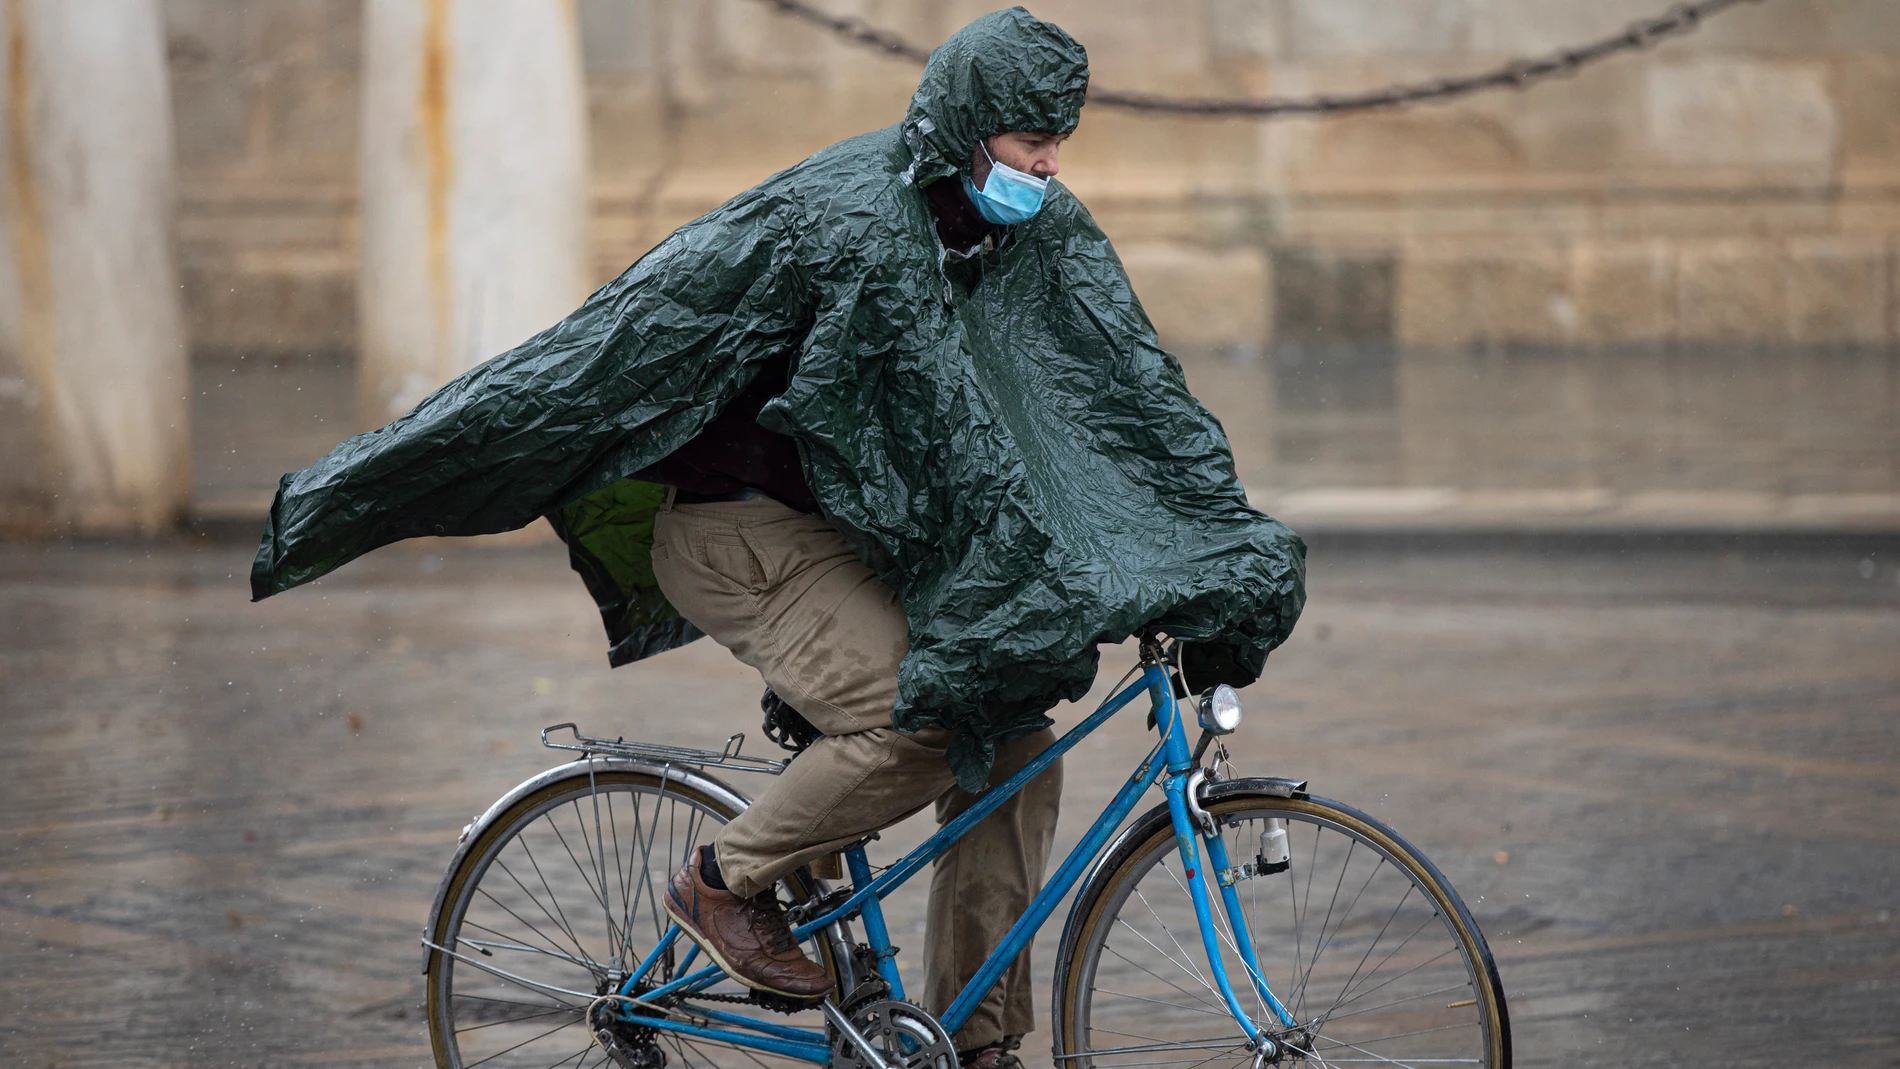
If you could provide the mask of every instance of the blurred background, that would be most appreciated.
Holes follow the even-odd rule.
[[[1293,520],[1453,524],[1900,525],[1895,372],[1900,176],[1900,9],[1886,0],[1772,0],[1723,13],[1692,34],[1520,92],[1481,92],[1449,104],[1323,118],[1198,120],[1093,107],[1064,155],[1062,175],[1115,241],[1164,340],[1192,363],[1236,439],[1252,492]],[[900,118],[918,69],[751,1],[580,0],[535,14],[473,5],[320,0],[170,1],[11,8],[17,60],[9,135],[11,264],[0,369],[0,525],[24,533],[164,527],[177,518],[254,521],[282,472],[307,464],[350,431],[381,424],[452,374],[548,325],[678,225],[827,143]],[[1473,0],[1198,0],[1044,4],[1089,47],[1097,84],[1175,96],[1311,95],[1459,74],[1612,33],[1655,5]],[[985,9],[985,4],[863,1],[835,7],[928,46]],[[94,224],[112,238],[81,251]]]
[[[1230,436],[1250,494],[1313,543],[1313,607],[1254,700],[1276,709],[1255,771],[1328,777],[1326,794],[1381,805],[1454,875],[1500,949],[1526,1064],[1577,1064],[1588,1050],[1634,1064],[1771,1064],[1795,1041],[1825,1064],[1894,1065],[1900,1039],[1900,568],[1900,5],[1890,0],[1761,0],[1568,77],[1434,105],[1315,117],[1205,119],[1087,107],[1060,174],[1115,241],[1145,308]],[[830,142],[900,119],[919,68],[752,0],[5,0],[0,232],[0,562],[0,953],[33,979],[0,1042],[10,1064],[419,1064],[413,936],[457,828],[499,791],[548,763],[531,731],[554,719],[718,738],[753,726],[756,677],[699,646],[608,675],[592,608],[547,534],[390,548],[311,589],[248,608],[243,574],[277,479],[557,319],[679,225]],[[1085,43],[1097,86],[1174,97],[1310,96],[1458,75],[1601,37],[1663,9],[1659,0],[1046,0],[1031,7]],[[954,0],[827,0],[819,5],[929,46],[995,5]],[[1105,797],[1084,763],[1070,773],[1072,813]],[[1136,730],[1100,758],[1116,780]]]

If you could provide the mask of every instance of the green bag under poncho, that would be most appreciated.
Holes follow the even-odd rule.
[[[1220,645],[1252,674],[1292,629],[1303,604],[1304,546],[1290,530],[1247,505],[1221,426],[1186,390],[1179,364],[1162,349],[1109,242],[1077,199],[1052,180],[1041,212],[969,261],[944,256],[921,185],[960,177],[979,138],[1010,131],[1070,132],[1077,124],[1088,78],[1085,50],[1064,32],[1017,7],[976,20],[934,51],[903,123],[830,146],[678,230],[562,322],[452,381],[389,426],[350,439],[311,467],[283,478],[252,573],[257,599],[309,581],[373,549],[408,537],[506,532],[546,516],[561,534],[604,616],[616,666],[700,637],[656,589],[648,549],[662,488],[628,478],[692,439],[772,354],[796,350],[796,373],[759,422],[797,440],[809,483],[826,516],[901,596],[911,628],[894,720],[905,731],[939,723],[955,730],[948,760],[965,788],[981,790],[997,743],[1047,726],[1046,709],[1085,694],[1097,672],[1097,643],[1119,641],[1146,625]]]

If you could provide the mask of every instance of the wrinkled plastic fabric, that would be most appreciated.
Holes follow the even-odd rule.
[[[903,123],[831,146],[677,231],[559,324],[454,380],[387,427],[352,438],[310,468],[283,478],[252,575],[259,599],[315,578],[372,549],[409,536],[499,533],[548,517],[602,611],[616,665],[698,638],[655,586],[649,544],[663,488],[630,477],[688,442],[774,353],[796,350],[796,373],[759,421],[798,442],[810,484],[827,517],[901,596],[911,628],[895,719],[907,731],[938,722],[955,730],[949,760],[963,786],[981,790],[997,743],[1044,727],[1051,705],[1083,696],[1095,677],[1098,647],[1153,624],[1176,636],[1213,642],[1252,673],[1290,632],[1303,605],[1304,546],[1290,530],[1248,506],[1221,426],[1187,391],[1178,363],[1161,349],[1110,244],[1078,200],[1052,180],[1043,211],[967,261],[943,253],[921,185],[960,176],[978,138],[1012,130],[1069,132],[1077,125],[1088,74],[1082,47],[1018,7],[976,20],[934,52]]]

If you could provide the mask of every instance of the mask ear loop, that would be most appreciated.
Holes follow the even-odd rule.
[[[994,158],[987,148],[987,139],[979,137],[979,146],[992,168],[992,175],[997,164]],[[986,274],[985,265],[980,257],[977,263],[977,273],[979,286]],[[985,186],[986,188],[989,175],[985,177]]]

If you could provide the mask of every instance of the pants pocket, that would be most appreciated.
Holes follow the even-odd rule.
[[[766,580],[765,570],[747,541],[736,532],[707,533],[704,537],[703,564],[712,571],[747,590],[758,591],[764,587]]]

